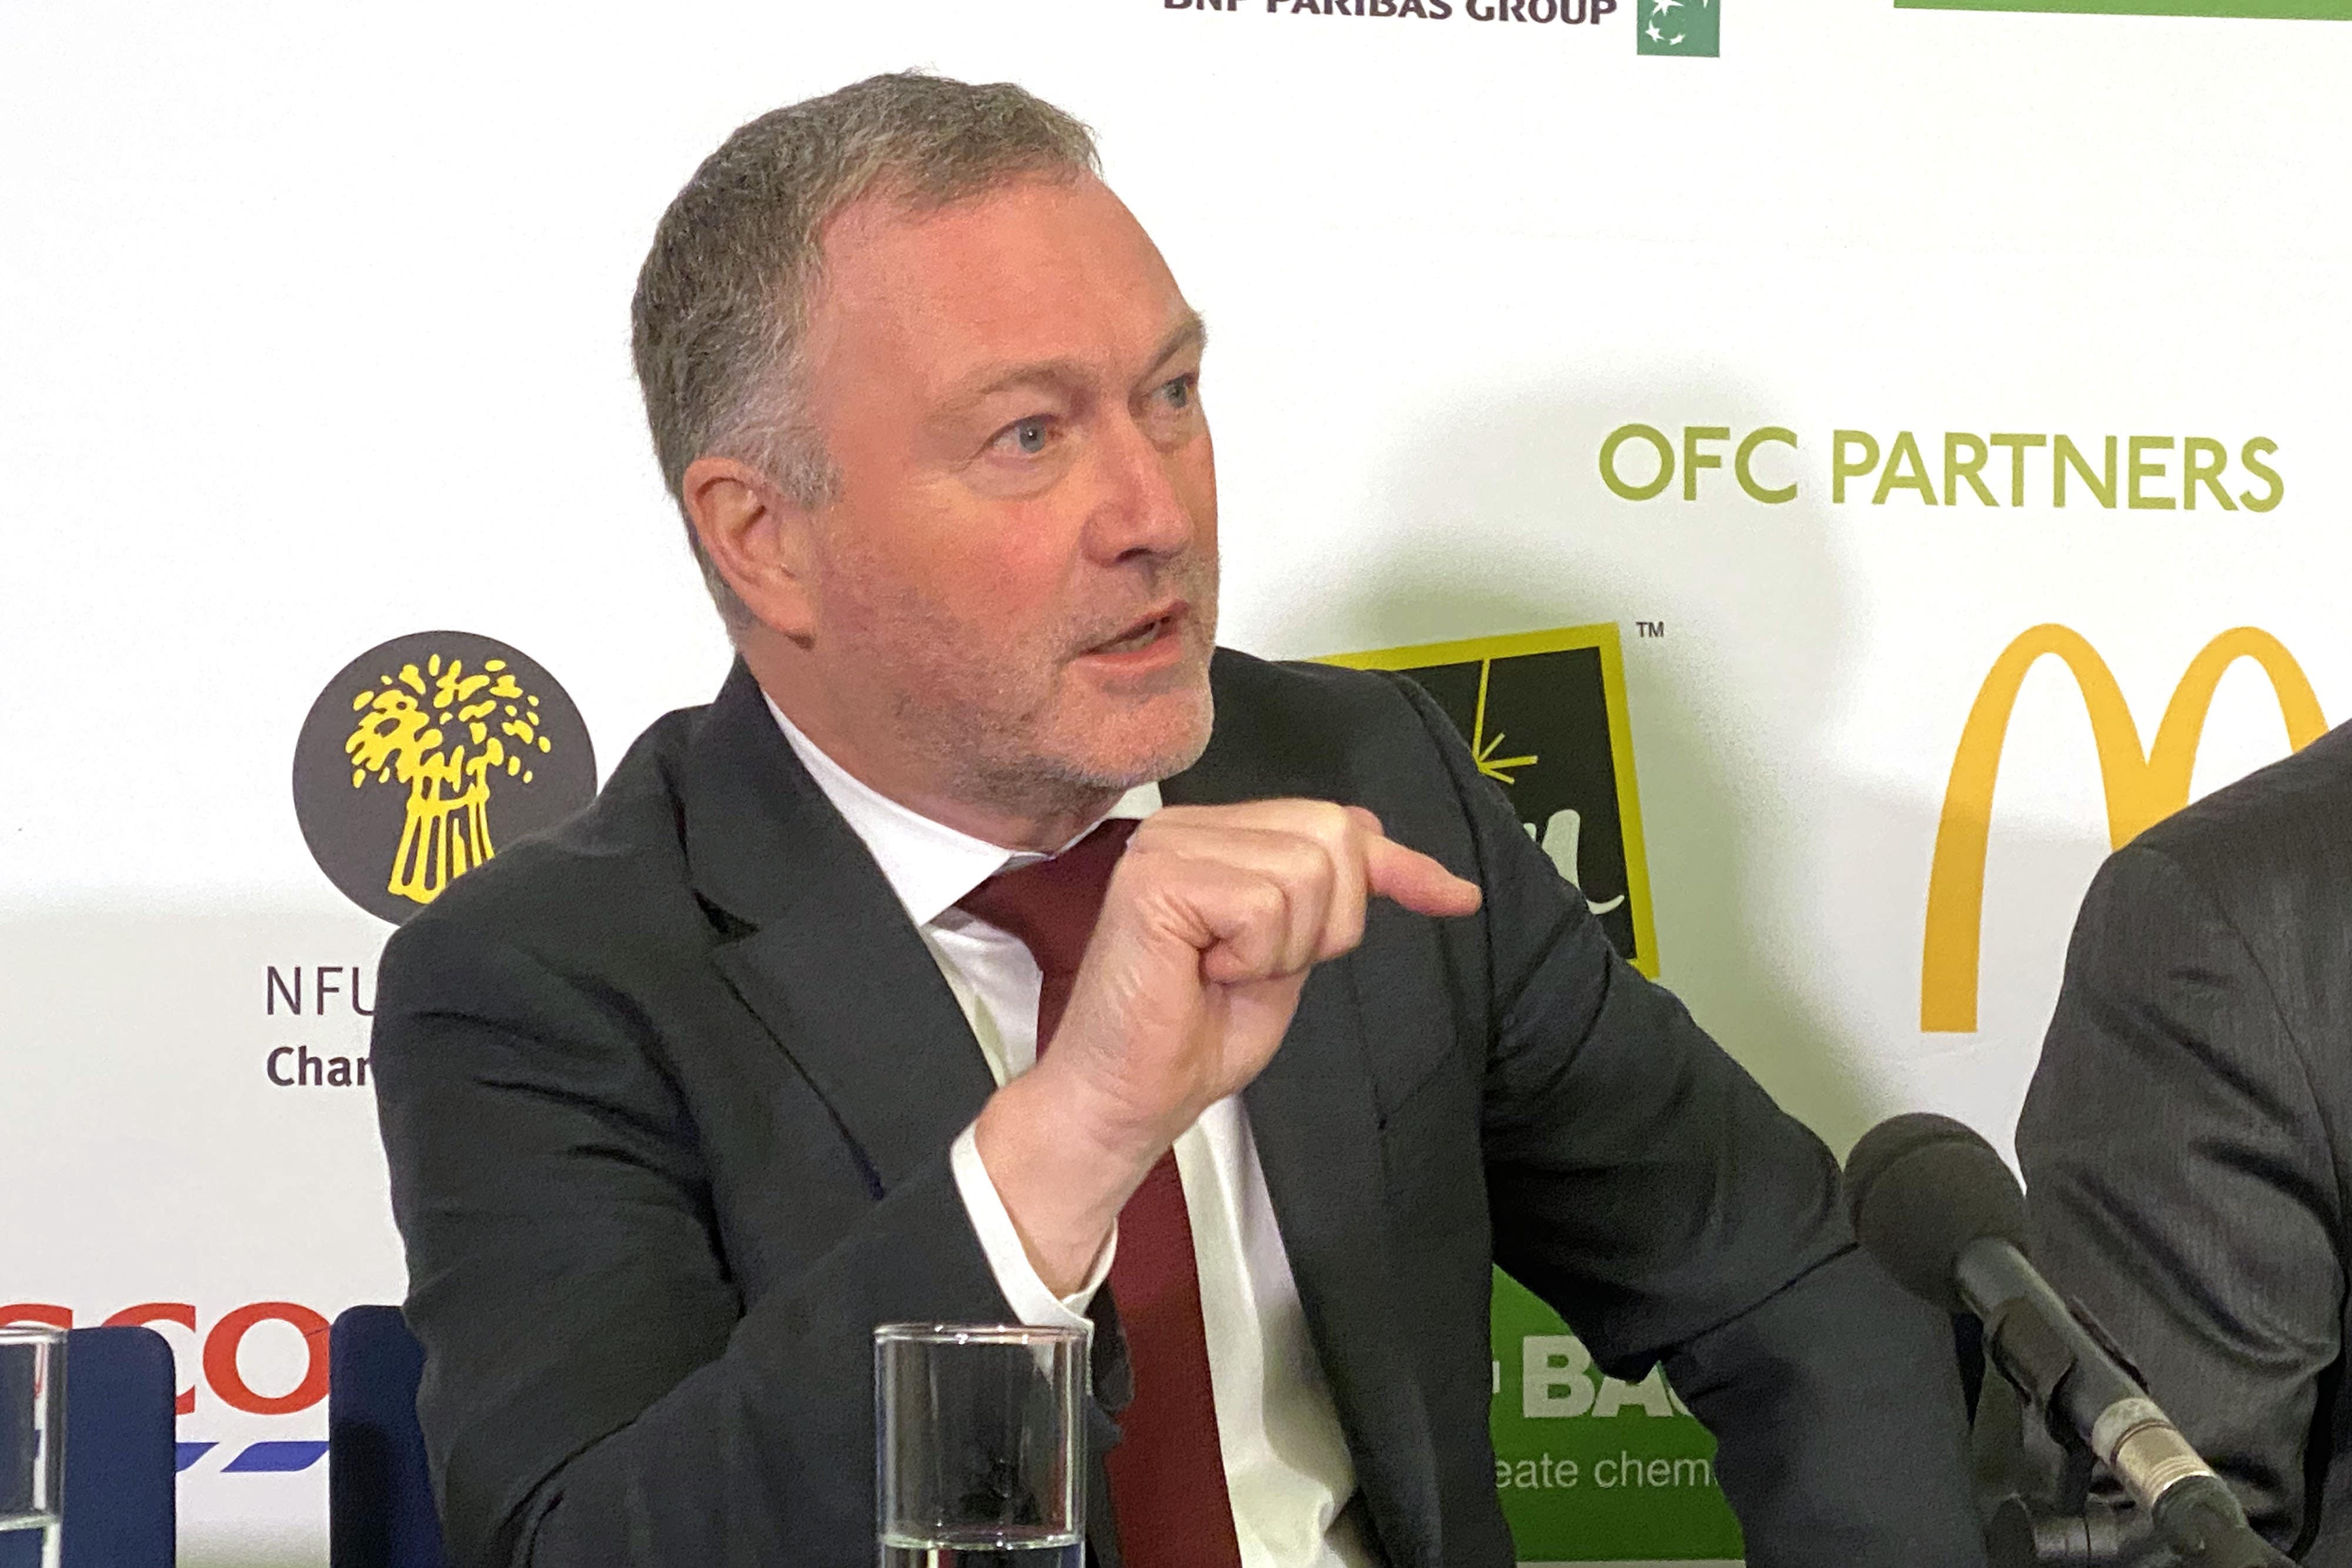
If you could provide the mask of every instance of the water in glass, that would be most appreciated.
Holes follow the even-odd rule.
[[[884,1539],[879,1554],[880,1568],[1085,1568],[1084,1541],[1064,1534],[999,1531],[958,1532],[956,1539],[937,1539],[927,1542]]]
[[[1019,1324],[886,1324],[876,1331],[877,1538],[881,1568],[1084,1568],[1084,1461],[1078,1438],[1087,1344],[1085,1331]]]
[[[0,1564],[39,1563],[45,1568],[57,1568],[61,1550],[61,1488],[63,1470],[65,1338],[61,1331],[27,1326],[0,1327]],[[30,1539],[38,1545],[24,1549]]]

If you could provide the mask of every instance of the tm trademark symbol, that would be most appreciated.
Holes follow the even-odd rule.
[[[1666,623],[1662,621],[1636,620],[1635,624],[1638,637],[1645,639],[1663,638],[1666,635]]]

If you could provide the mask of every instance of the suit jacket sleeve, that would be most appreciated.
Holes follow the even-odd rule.
[[[2079,1300],[2138,1364],[2154,1396],[2240,1494],[2252,1522],[2279,1548],[2297,1550],[2311,1520],[2304,1467],[2320,1376],[2338,1360],[2344,1284],[2342,1199],[2302,1049],[2254,951],[2205,888],[2161,850],[2134,844],[2112,858],[2095,883],[2077,921],[2062,991],[2018,1131],[2038,1261],[2061,1291]]]
[[[1676,1391],[1718,1439],[1717,1479],[1743,1524],[1751,1568],[1971,1568],[1983,1563],[1981,1538],[1968,1492],[1958,1375],[1947,1321],[1901,1291],[1856,1249],[1843,1216],[1840,1175],[1832,1155],[1697,1028],[1679,1001],[1619,958],[1577,889],[1562,880],[1426,695],[1401,680],[1444,755],[1474,832],[1493,1012],[1485,1093],[1485,1146],[1496,1262],[1559,1310],[1612,1375],[1637,1379],[1663,1359]]]
[[[744,1311],[717,1237],[712,1197],[687,1113],[624,1000],[432,910],[397,934],[384,957],[373,1046],[382,1125],[412,1278],[407,1316],[429,1354],[421,1404],[451,1557],[462,1566],[871,1562],[871,1328],[884,1320],[1001,1320],[1008,1315],[941,1153],[861,1215],[800,1278]]]

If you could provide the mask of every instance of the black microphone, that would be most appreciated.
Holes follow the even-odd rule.
[[[2284,1562],[2250,1527],[2235,1497],[2097,1334],[2091,1331],[2027,1259],[2025,1196],[2009,1166],[1981,1136],[1950,1117],[1923,1113],[1895,1116],[1859,1141],[1846,1165],[1850,1216],[1860,1244],[1906,1289],[1950,1312],[1968,1312],[1982,1322],[1989,1360],[2036,1406],[2080,1436],[2184,1562],[2210,1568],[2267,1568]]]

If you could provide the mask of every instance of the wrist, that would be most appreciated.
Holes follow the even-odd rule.
[[[1057,1295],[1066,1295],[1083,1284],[1111,1233],[1120,1209],[1161,1152],[1087,1105],[1082,1084],[1037,1070],[1013,1081],[992,1096],[974,1124],[974,1145],[986,1172],[1038,1277]]]
[[[1044,1122],[1053,1129],[1057,1144],[1072,1155],[1106,1173],[1118,1172],[1137,1184],[1172,1143],[1181,1127],[1162,1125],[1169,1118],[1140,1114],[1129,1101],[1103,1090],[1093,1076],[1079,1067],[1076,1055],[1043,1059],[1012,1085],[1033,1098]]]

